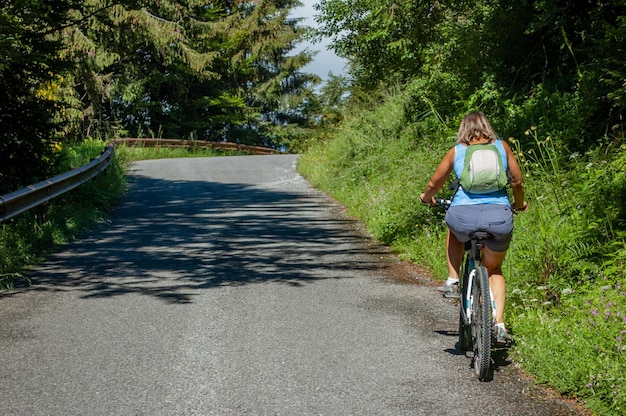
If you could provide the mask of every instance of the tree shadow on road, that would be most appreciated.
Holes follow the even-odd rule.
[[[261,185],[159,180],[135,175],[133,186],[126,202],[116,209],[110,223],[52,255],[31,273],[32,289],[51,290],[80,290],[85,298],[118,296],[135,293],[151,296],[176,304],[192,302],[199,290],[268,282],[277,282],[297,286],[320,279],[353,277],[381,266],[374,261],[371,252],[379,249],[359,228],[355,221],[344,216],[338,206],[327,197],[311,188],[301,186],[291,190]]]

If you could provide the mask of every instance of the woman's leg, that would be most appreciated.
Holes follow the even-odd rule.
[[[496,306],[496,323],[504,323],[504,314],[506,291],[506,286],[504,278],[502,274],[502,264],[506,255],[506,251],[498,252],[491,250],[484,245],[482,252],[482,264],[488,269],[490,284]]]
[[[449,277],[459,279],[459,272],[464,252],[464,243],[458,241],[458,240],[448,229],[447,240],[447,250],[446,250],[448,265],[449,273]]]

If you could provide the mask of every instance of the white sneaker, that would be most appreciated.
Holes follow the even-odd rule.
[[[512,344],[513,340],[511,336],[506,329],[500,326],[496,326],[496,331],[495,344],[498,346],[509,346]]]
[[[442,293],[445,297],[449,297],[458,296],[458,289],[459,281],[448,278],[443,286],[441,286],[437,287],[437,290]]]

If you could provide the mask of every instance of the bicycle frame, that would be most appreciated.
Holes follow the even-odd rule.
[[[481,260],[481,251],[483,246],[482,239],[489,237],[480,233],[475,233],[476,237],[467,242],[465,248],[465,259],[463,263],[466,266],[461,269],[461,274],[467,273],[467,282],[461,275],[459,290],[462,309],[462,315],[467,325],[471,325],[471,315],[469,312],[471,309],[473,300],[471,294],[471,290],[474,278],[476,273],[476,269],[482,265]],[[495,322],[496,312],[496,305],[491,287],[489,287],[492,313],[492,318]]]

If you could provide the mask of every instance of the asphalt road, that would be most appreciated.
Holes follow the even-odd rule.
[[[145,161],[132,165],[132,187],[126,201],[114,213],[111,222],[59,251],[31,272],[32,286],[0,294],[0,414],[5,415],[514,415],[576,415],[576,409],[524,381],[514,363],[502,355],[492,382],[478,383],[469,367],[470,360],[457,350],[457,308],[436,293],[433,284],[379,246],[335,202],[312,188],[295,171],[296,156],[279,155]]]

